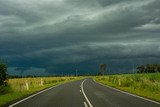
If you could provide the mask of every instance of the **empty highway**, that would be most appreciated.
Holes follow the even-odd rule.
[[[104,86],[96,82],[89,78],[81,80],[80,80],[63,84],[58,86],[53,87],[33,95],[14,103],[8,106],[11,107],[160,107],[160,103],[145,99],[123,92],[113,89],[109,87]]]

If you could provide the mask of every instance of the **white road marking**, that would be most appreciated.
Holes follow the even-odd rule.
[[[55,87],[62,85],[62,84],[58,85],[57,85],[46,89],[32,95],[21,100],[9,106],[9,107],[13,107],[18,104],[33,97],[44,92],[49,90]]]
[[[96,81],[93,79],[94,81],[95,82],[101,85],[109,88],[120,92],[125,94],[129,94],[128,95],[136,97],[150,102],[160,105],[160,103],[146,98],[133,94],[127,92],[114,88],[107,85],[105,85]]]
[[[84,106],[87,107],[88,107],[87,103],[85,102],[84,101]]]
[[[84,91],[83,87],[83,83],[84,83],[86,79],[81,83],[81,90],[89,106],[89,107],[93,107],[91,103],[87,97]]]

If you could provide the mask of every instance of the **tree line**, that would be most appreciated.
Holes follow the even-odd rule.
[[[160,72],[160,64],[148,64],[146,65],[142,65],[137,67],[137,71],[138,69],[137,73],[156,73]]]

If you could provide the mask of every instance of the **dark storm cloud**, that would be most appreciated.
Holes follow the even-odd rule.
[[[27,73],[28,72],[40,69],[42,74],[49,72],[54,74],[63,72],[72,74],[74,70],[78,68],[80,73],[87,73],[87,71],[94,72],[98,69],[98,63],[108,63],[111,70],[124,71],[132,69],[132,64],[155,63],[160,63],[160,36],[159,38],[160,30],[160,0],[86,0],[32,0],[24,1],[26,0],[0,0],[0,57],[5,58],[9,61],[10,69],[15,72],[15,68],[25,68]]]

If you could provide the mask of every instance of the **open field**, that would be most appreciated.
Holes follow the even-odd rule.
[[[41,77],[37,78],[23,78],[13,79],[9,79],[8,82],[9,86],[5,87],[0,87],[0,105],[5,104],[5,103],[15,99],[19,98],[23,96],[34,92],[37,91],[41,90],[45,88],[60,84],[71,81],[80,79],[83,77]]]
[[[160,101],[160,73],[155,73],[151,74],[133,74],[117,75],[100,76],[97,76],[93,77],[96,81],[106,85],[114,87],[128,92],[142,96],[158,101]]]

